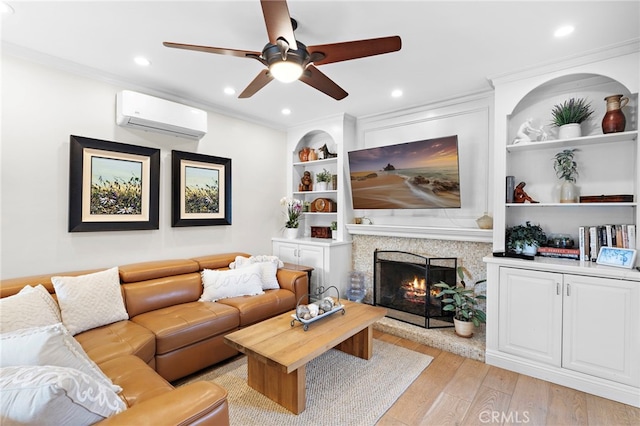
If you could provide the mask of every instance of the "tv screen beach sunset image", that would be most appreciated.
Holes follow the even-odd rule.
[[[458,143],[457,136],[444,137],[348,152],[353,203],[353,209],[416,209],[439,208],[460,208],[460,183],[458,163]]]

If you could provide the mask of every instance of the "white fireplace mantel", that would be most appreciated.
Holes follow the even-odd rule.
[[[391,225],[356,224],[347,224],[346,226],[349,233],[353,235],[366,235],[390,237],[397,237],[444,240],[463,241],[488,243],[492,243],[493,230],[470,228],[436,227],[411,226]]]

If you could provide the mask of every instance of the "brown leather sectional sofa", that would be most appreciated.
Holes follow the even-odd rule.
[[[224,343],[224,336],[231,332],[295,308],[296,304],[308,291],[308,278],[305,272],[282,269],[276,271],[280,289],[266,291],[262,295],[237,297],[211,302],[198,302],[202,291],[201,270],[206,269],[227,269],[236,256],[251,256],[245,253],[229,253],[186,259],[153,261],[119,266],[121,287],[129,319],[86,331],[74,336],[87,353],[113,382],[124,389],[121,394],[129,409],[100,423],[109,424],[208,424],[225,425],[229,423],[228,406],[224,389],[210,382],[198,382],[175,388],[169,383],[236,355],[236,351]],[[10,279],[0,281],[0,297],[12,296],[25,286],[42,284],[54,295],[51,277],[57,275],[78,276],[98,270],[69,272]]]

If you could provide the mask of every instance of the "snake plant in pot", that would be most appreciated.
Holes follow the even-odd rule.
[[[564,139],[573,138],[582,136],[580,124],[590,118],[594,112],[589,101],[583,98],[572,98],[565,101],[561,104],[554,105],[551,111],[552,119],[552,123],[559,128],[558,139]]]
[[[483,295],[475,293],[475,285],[483,282],[487,280],[479,280],[471,287],[467,287],[464,281],[464,271],[462,267],[457,267],[457,273],[461,283],[452,286],[444,281],[433,285],[441,290],[435,297],[442,297],[443,311],[454,312],[454,324],[456,334],[462,337],[472,337],[474,327],[486,322],[486,315],[484,311],[480,309],[478,301],[487,298]]]

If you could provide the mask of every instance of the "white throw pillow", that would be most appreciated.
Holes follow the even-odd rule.
[[[71,368],[55,366],[16,366],[0,368],[0,409],[3,425],[89,425],[126,410],[126,405],[113,390],[83,372]]]
[[[234,262],[229,265],[231,269],[241,269],[256,264],[260,265],[261,271],[262,290],[276,289],[280,288],[276,275],[278,267],[284,264],[275,256],[270,256],[262,255],[260,256],[253,256],[249,258],[237,256]]]
[[[202,271],[203,292],[200,301],[214,301],[226,298],[248,295],[254,295],[263,294],[261,277],[260,279],[261,270],[260,266],[256,264],[241,269],[229,270],[214,270],[206,269]]]
[[[116,392],[120,392],[122,388],[114,384],[89,357],[81,346],[70,334],[61,322],[53,325],[19,330],[0,335],[0,367],[35,365],[52,365],[73,368],[93,377]]]
[[[54,324],[61,322],[60,310],[56,302],[46,289],[40,284],[35,287],[26,286],[18,293],[14,295],[0,299],[0,333],[4,333],[21,329]]]
[[[284,267],[284,263],[276,256],[264,255],[258,255],[249,257],[236,256],[235,261],[230,264],[228,268],[233,269],[238,268],[244,265],[256,263],[269,262],[273,262],[279,268]]]
[[[62,321],[73,336],[83,331],[124,320],[130,318],[125,308],[120,286],[118,268],[115,267],[107,270],[91,274],[74,277],[51,277],[57,296],[61,311]]]

